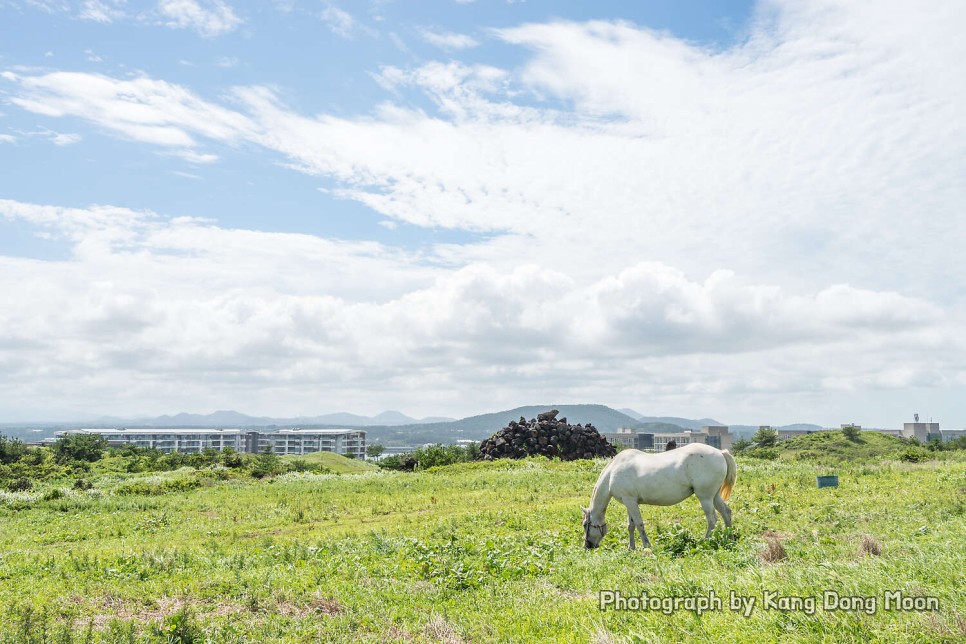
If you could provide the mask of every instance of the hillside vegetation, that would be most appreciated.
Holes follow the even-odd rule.
[[[626,511],[614,502],[607,515],[611,530],[598,551],[583,551],[579,506],[586,505],[604,461],[553,462],[545,459],[465,463],[412,473],[378,471],[351,476],[296,471],[260,479],[216,465],[163,472],[128,473],[94,468],[80,487],[69,477],[39,482],[29,491],[0,493],[0,642],[600,641],[891,641],[961,641],[966,635],[966,552],[960,543],[966,531],[966,462],[959,453],[943,453],[944,459],[918,463],[840,464],[840,487],[817,490],[814,477],[828,469],[802,460],[739,458],[738,483],[731,501],[736,529],[704,542],[704,518],[694,498],[672,507],[641,507],[655,549],[626,552]],[[598,593],[604,589],[662,598],[715,595],[726,599],[722,610],[628,611],[600,610]],[[880,599],[877,610],[784,610],[763,606],[767,594],[820,598],[824,591]],[[885,591],[937,598],[937,611],[886,611],[881,604]],[[748,617],[727,607],[730,592],[758,600]]]
[[[742,448],[741,444],[736,444],[736,451],[750,457],[808,462],[829,465],[844,463],[871,463],[886,460],[896,460],[914,462],[924,461],[942,454],[944,450],[961,450],[966,448],[966,441],[959,440],[944,444],[935,442],[922,445],[915,441],[872,431],[861,431],[853,438],[848,438],[842,430],[826,430],[804,435],[777,442],[774,446]]]

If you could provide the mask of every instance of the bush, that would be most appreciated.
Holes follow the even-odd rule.
[[[376,463],[382,469],[402,471],[400,470],[411,469],[406,467],[404,455],[393,454],[395,455],[390,455],[383,458]]]
[[[204,641],[205,635],[189,607],[184,607],[165,618],[161,624],[155,624],[152,629],[155,636],[163,638],[163,641],[173,644],[191,644]]]
[[[479,443],[472,443],[465,447],[457,445],[445,445],[437,444],[419,448],[408,454],[386,456],[378,462],[379,467],[384,469],[409,471],[424,470],[429,468],[473,461],[475,456],[479,453]]]
[[[756,443],[761,447],[772,447],[776,445],[778,440],[778,435],[776,430],[768,427],[761,427],[756,433],[752,439],[754,443]]]
[[[19,440],[0,435],[0,464],[10,464],[18,461],[27,453],[27,449],[23,443]]]
[[[6,488],[12,492],[22,492],[31,490],[34,487],[32,482],[29,478],[23,477],[6,481]]]
[[[254,478],[260,479],[282,473],[285,469],[279,456],[272,451],[271,447],[267,446],[257,457],[251,473]]]
[[[742,451],[742,455],[764,460],[773,460],[777,459],[779,454],[778,450],[774,448],[755,447],[753,448],[749,448]]]
[[[74,462],[97,462],[108,448],[108,441],[99,434],[70,434],[59,439],[54,443],[53,448],[57,462],[63,464]]]
[[[842,433],[845,437],[847,439],[853,442],[859,442],[860,435],[861,429],[853,425],[847,425],[842,427]]]
[[[48,501],[61,499],[65,497],[66,493],[62,489],[58,488],[53,488],[44,493],[42,497],[42,501]]]
[[[744,439],[739,439],[733,443],[731,451],[736,454],[742,452],[748,448],[752,445],[751,441]]]
[[[226,467],[234,469],[242,467],[245,462],[243,455],[236,451],[233,447],[224,448],[219,457],[221,464]]]
[[[910,446],[904,449],[898,456],[899,460],[905,462],[910,462],[915,463],[924,461],[930,458],[929,452],[922,448]]]

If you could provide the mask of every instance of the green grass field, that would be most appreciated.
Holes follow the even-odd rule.
[[[739,459],[738,483],[732,498],[737,541],[722,534],[712,543],[702,541],[705,521],[695,498],[670,508],[641,507],[655,550],[626,551],[626,512],[614,502],[607,516],[612,529],[598,551],[583,551],[579,506],[586,505],[604,461],[551,462],[546,460],[461,464],[418,473],[290,474],[267,480],[235,477],[223,469],[147,474],[102,473],[93,478],[93,490],[74,490],[69,481],[46,483],[23,493],[0,492],[0,642],[72,642],[558,641],[595,642],[708,641],[950,642],[966,640],[966,460],[946,454],[944,461],[839,465],[840,487],[817,490],[814,477],[830,469],[803,461]],[[661,598],[708,596],[711,590],[725,601],[720,611],[600,610],[601,590]],[[938,611],[885,610],[886,591],[938,599]],[[823,592],[877,599],[876,609],[823,610]],[[818,598],[817,610],[787,610],[761,605],[767,594]],[[757,599],[748,617],[729,608],[730,593]]]

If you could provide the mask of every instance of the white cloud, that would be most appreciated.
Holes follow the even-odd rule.
[[[328,4],[323,10],[321,14],[321,18],[329,27],[332,32],[344,38],[350,38],[358,24],[352,15],[334,5]]]
[[[127,4],[125,0],[83,0],[78,11],[78,16],[82,19],[103,23],[110,23],[125,17],[125,13],[123,7]]]
[[[17,140],[16,136],[5,134],[0,134],[0,142],[5,143],[15,143]]]
[[[230,108],[176,85],[147,78],[123,80],[88,74],[7,75],[13,104],[41,115],[81,117],[124,137],[190,155],[209,145],[257,145],[282,156],[291,168],[336,181],[335,193],[364,203],[394,222],[487,233],[481,242],[437,246],[425,257],[301,236],[276,236],[175,221],[117,229],[112,222],[73,238],[76,263],[42,265],[44,307],[77,290],[77,318],[99,311],[89,325],[51,330],[48,365],[75,365],[95,355],[104,390],[141,364],[156,391],[178,397],[175,379],[211,377],[248,389],[254,405],[308,399],[320,386],[363,404],[361,390],[392,406],[422,394],[425,413],[464,411],[474,392],[487,391],[487,405],[573,397],[625,404],[638,399],[666,410],[719,406],[750,413],[758,406],[785,418],[832,422],[855,401],[877,401],[883,410],[913,396],[952,400],[966,381],[964,344],[955,332],[966,320],[963,204],[966,200],[965,42],[955,30],[966,20],[966,4],[934,0],[913,13],[897,1],[870,5],[771,3],[761,10],[745,41],[715,51],[620,22],[529,24],[492,33],[528,54],[524,65],[505,68],[456,61],[380,70],[383,87],[421,91],[433,102],[429,110],[390,102],[363,116],[304,115],[288,107],[278,93],[263,87],[235,88]],[[116,326],[129,341],[116,350],[99,349],[89,333]],[[26,266],[8,258],[1,274],[28,282]],[[157,275],[143,286],[116,280],[124,266],[130,275]],[[36,361],[16,354],[10,373],[29,373]],[[190,279],[181,269],[199,275],[182,295],[169,286]],[[8,338],[29,325],[18,316]],[[910,389],[895,397],[880,392],[894,387]]]
[[[687,392],[718,403],[733,397],[827,395],[834,390],[903,387],[924,382],[945,387],[966,362],[966,345],[935,305],[893,293],[874,292],[842,285],[799,296],[778,287],[749,284],[724,271],[697,282],[665,264],[641,263],[594,281],[580,280],[560,269],[525,263],[505,271],[473,261],[451,271],[431,256],[409,254],[370,242],[347,243],[301,235],[225,229],[209,222],[104,206],[76,209],[0,201],[0,217],[26,223],[68,241],[74,250],[68,260],[44,261],[0,256],[0,290],[21,304],[0,315],[0,337],[10,349],[0,356],[7,377],[0,384],[5,395],[58,391],[61,405],[133,414],[148,390],[160,404],[196,409],[228,392],[252,411],[280,413],[288,406],[319,405],[318,390],[350,407],[368,409],[367,397],[378,396],[382,404],[414,404],[414,394],[425,409],[470,405],[466,391],[488,391],[486,405],[513,404],[530,395],[543,399],[580,395],[673,401]],[[943,346],[939,359],[920,356]],[[905,377],[896,370],[897,360],[911,373]]]
[[[438,31],[430,29],[421,29],[420,34],[421,38],[427,42],[435,46],[448,51],[456,51],[478,46],[479,42],[469,35],[443,31]]]
[[[255,126],[250,120],[238,113],[199,99],[179,86],[142,77],[129,80],[119,80],[95,74],[68,72],[58,72],[41,76],[8,78],[21,83],[22,91],[12,102],[29,111],[48,116],[76,116],[84,118],[103,128],[134,140],[183,150],[185,155],[198,154],[190,151],[197,145],[195,137],[202,136],[229,143],[244,137],[243,132]]]
[[[163,0],[159,0],[157,10],[164,24],[174,28],[185,28],[194,30],[204,37],[209,38],[225,34],[235,30],[242,22],[231,6],[222,0]]]
[[[63,133],[51,132],[51,141],[56,145],[63,146],[76,144],[82,140],[82,136],[75,133]]]

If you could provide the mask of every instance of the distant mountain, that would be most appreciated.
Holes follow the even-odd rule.
[[[663,423],[670,424],[692,430],[700,430],[702,427],[712,425],[725,425],[715,419],[705,418],[695,420],[676,417],[660,417],[642,416],[638,421],[644,423]]]
[[[660,422],[644,422],[639,424],[634,428],[643,433],[676,433],[684,431],[688,428],[676,424]]]
[[[731,425],[730,432],[739,438],[743,438],[750,439],[758,430],[760,426],[740,425]],[[822,426],[813,424],[803,423],[796,423],[782,426],[772,426],[777,430],[785,429],[794,430],[808,430],[815,431],[824,429]]]
[[[646,416],[630,408],[623,408],[617,411],[619,411],[633,418],[642,423],[661,423],[673,425],[681,428],[693,430],[700,430],[702,427],[712,425],[725,425],[717,420],[708,418],[696,419],[689,419],[677,417],[660,417]]]

